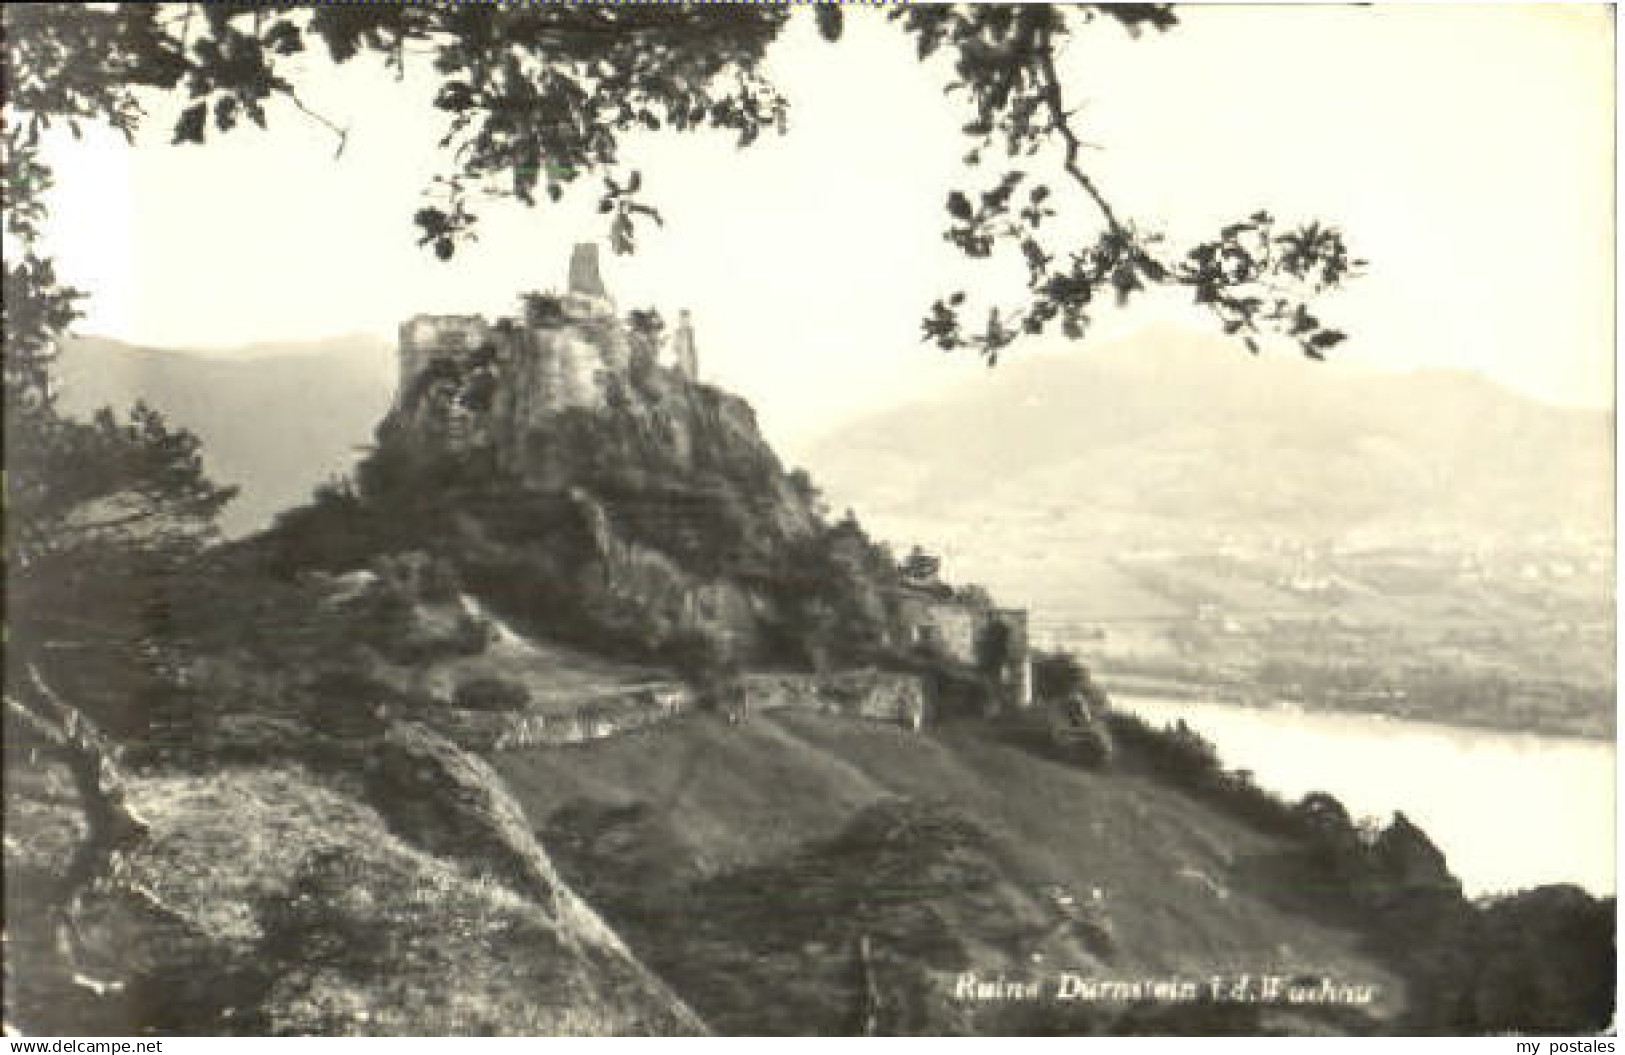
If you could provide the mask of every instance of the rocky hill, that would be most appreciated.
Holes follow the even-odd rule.
[[[568,292],[523,294],[514,317],[418,316],[402,324],[400,382],[372,449],[346,486],[323,489],[310,506],[291,510],[247,547],[265,553],[281,573],[358,571],[380,556],[413,550],[446,562],[479,600],[524,629],[682,669],[699,679],[742,667],[911,666],[925,631],[944,630],[951,665],[999,667],[996,678],[1017,693],[1024,674],[1024,615],[1000,611],[985,593],[965,592],[939,581],[909,586],[894,554],[870,540],[856,520],[829,523],[816,488],[806,474],[788,473],[761,434],[747,402],[697,378],[699,353],[687,320],[670,336],[652,312],[618,316],[596,273],[596,258],[583,245],[573,258]],[[997,656],[983,648],[989,635],[1001,638]]]

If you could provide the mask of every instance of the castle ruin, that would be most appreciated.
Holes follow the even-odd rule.
[[[679,327],[667,347],[639,348],[628,325],[616,316],[616,305],[601,277],[597,244],[575,245],[569,264],[565,291],[523,294],[518,314],[491,322],[479,315],[416,315],[399,327],[398,377],[395,406],[399,411],[419,402],[426,386],[476,370],[487,370],[502,383],[494,385],[487,417],[521,431],[553,413],[572,408],[599,409],[607,405],[614,383],[626,375],[638,353],[654,355],[657,364],[692,381],[698,378],[698,355],[688,310],[681,313]]]
[[[480,315],[418,315],[400,324],[395,420],[408,436],[456,451],[490,453],[494,465],[535,490],[563,495],[583,507],[609,577],[639,582],[622,594],[649,589],[649,582],[682,579],[664,555],[656,558],[617,535],[617,524],[633,522],[672,553],[716,554],[720,546],[743,546],[731,536],[743,505],[762,510],[752,529],[763,539],[800,537],[817,530],[817,515],[802,507],[756,429],[754,414],[742,399],[698,382],[699,358],[691,314],[684,309],[668,333],[651,311],[621,315],[600,271],[597,245],[577,244],[569,258],[565,290],[522,294],[515,314],[491,321]],[[880,592],[890,623],[886,644],[901,654],[947,660],[996,682],[1004,706],[1025,707],[1032,702],[1027,616],[1024,610],[997,608],[983,591],[957,591],[939,579],[940,560],[917,551],[899,571],[899,581]],[[673,626],[701,628],[730,652],[748,653],[760,632],[759,613],[769,607],[738,581],[701,578],[668,592],[682,599],[670,609]],[[578,424],[611,440],[635,439],[614,450],[630,466],[638,485],[584,501],[575,489],[583,450],[571,439]],[[730,465],[746,477],[718,483],[717,465]],[[746,551],[739,565],[760,564],[761,555]],[[649,489],[645,481],[663,472],[665,485]]]

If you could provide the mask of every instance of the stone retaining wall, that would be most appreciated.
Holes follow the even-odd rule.
[[[558,746],[600,740],[667,721],[696,708],[696,695],[686,686],[669,684],[586,698],[573,710],[563,713],[492,713],[453,709],[440,710],[430,723],[463,746],[479,750],[510,750],[540,746]]]
[[[855,670],[823,675],[795,673],[758,672],[741,676],[736,683],[742,691],[747,712],[768,712],[787,709],[897,723],[916,730],[925,723],[926,697],[923,681],[915,675],[877,670]]]
[[[484,751],[567,745],[601,740],[665,722],[698,709],[700,699],[694,690],[674,682],[626,688],[585,698],[570,711],[542,714],[523,712],[494,713],[454,708],[439,709],[427,717],[428,724],[465,748]],[[736,716],[790,710],[893,723],[915,730],[925,724],[926,698],[923,682],[914,675],[874,670],[856,670],[824,675],[797,673],[756,672],[740,676],[734,684]]]

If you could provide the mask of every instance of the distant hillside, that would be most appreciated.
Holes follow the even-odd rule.
[[[1044,593],[1057,561],[1094,562],[1127,550],[1200,550],[1221,539],[1399,542],[1428,534],[1489,540],[1567,529],[1600,535],[1612,529],[1612,414],[1557,408],[1521,397],[1475,375],[1457,372],[1377,373],[1248,354],[1225,340],[1161,327],[1128,341],[1061,356],[1013,358],[973,384],[863,419],[813,445],[801,457],[837,506],[853,505],[883,536],[944,548],[960,571],[1030,601]]]
[[[61,360],[61,394],[65,410],[82,415],[107,404],[120,408],[142,399],[203,439],[205,460],[216,479],[239,486],[242,493],[223,513],[222,526],[227,535],[240,535],[265,526],[277,512],[305,501],[317,484],[351,467],[387,409],[394,389],[393,348],[375,336],[355,335],[302,344],[259,344],[228,351],[182,352],[141,348],[97,336],[67,341]]]

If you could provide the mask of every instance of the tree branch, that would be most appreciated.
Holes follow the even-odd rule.
[[[84,811],[86,834],[59,883],[59,900],[56,908],[59,951],[74,980],[102,991],[119,985],[99,982],[80,973],[84,951],[76,920],[80,900],[96,879],[117,873],[126,855],[149,835],[150,827],[128,804],[125,788],[114,758],[114,749],[85,714],[62,699],[48,683],[34,663],[26,665],[26,693],[6,696],[6,713],[36,736],[65,764],[72,777]]]
[[[1104,217],[1110,230],[1117,234],[1126,234],[1126,229],[1119,220],[1110,204],[1094,182],[1079,166],[1078,159],[1085,145],[1069,124],[1069,113],[1065,108],[1061,82],[1054,62],[1054,36],[1052,26],[1042,23],[1037,30],[1034,46],[1041,83],[1040,94],[1050,114],[1052,130],[1061,136],[1065,149],[1063,168],[1088,194]]]
[[[286,96],[301,112],[323,125],[336,136],[338,141],[334,156],[335,160],[341,157],[347,145],[349,130],[341,127],[324,115],[306,105],[291,86],[286,89]]]

